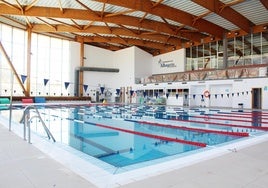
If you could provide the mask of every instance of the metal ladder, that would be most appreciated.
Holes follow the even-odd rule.
[[[31,143],[31,132],[30,123],[32,119],[37,118],[41,121],[43,127],[48,137],[48,138],[53,140],[53,142],[57,142],[56,141],[52,134],[45,124],[45,123],[41,117],[39,112],[36,106],[33,106],[29,105],[24,108],[22,119],[21,118],[20,123],[24,123],[23,132],[23,136],[24,140],[27,140],[26,137],[26,129],[28,128],[28,143]],[[30,110],[33,109],[34,109],[37,115],[30,117]]]

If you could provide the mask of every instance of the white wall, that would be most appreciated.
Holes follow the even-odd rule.
[[[189,89],[189,95],[187,99],[191,102],[189,103],[191,107],[196,106],[200,106],[201,102],[201,97],[207,89],[211,94],[210,98],[205,98],[205,107],[220,107],[239,108],[238,103],[243,103],[245,108],[252,109],[252,93],[251,95],[252,88],[262,88],[262,109],[268,110],[268,78],[252,78],[254,79],[224,80],[216,80],[204,81],[200,82],[196,81],[188,82],[184,84],[180,82],[174,82],[170,85],[166,83],[159,83],[157,86],[158,89],[161,88],[165,90],[168,89]],[[136,90],[147,90],[155,88],[155,84],[147,84],[145,85],[139,84],[134,86]],[[169,100],[173,100],[170,96],[167,100],[167,103],[170,104]],[[195,100],[193,97],[194,93],[196,95]],[[214,96],[217,95],[217,98]]]
[[[210,100],[209,101],[210,105],[208,106],[215,107],[220,107],[218,106],[225,107],[233,107],[233,104],[231,103],[234,103],[234,107],[238,107],[239,106],[235,106],[235,100],[232,98],[236,96],[232,96],[233,89],[233,85],[231,83],[229,84],[210,84],[210,88],[208,90],[211,94]],[[228,94],[230,95],[227,95]],[[223,101],[225,102],[222,102]]]
[[[135,70],[134,72],[136,80],[137,79],[141,79],[150,76],[148,75],[152,75],[152,60],[153,56],[150,54],[136,47],[135,48],[135,60],[134,64]]]
[[[181,49],[179,50],[178,50],[164,54],[163,54],[156,56],[153,57],[152,70],[152,74],[162,74],[166,73],[183,72],[185,69],[185,65],[186,59],[185,55],[186,51],[185,49]],[[172,65],[169,67],[167,66],[163,67],[162,68],[159,62],[165,63],[167,65]],[[175,66],[172,66],[173,65]]]
[[[135,61],[135,47],[128,48],[114,52],[112,51],[99,48],[93,46],[85,45],[85,51],[84,53],[86,58],[84,62],[84,67],[96,67],[111,68],[115,68],[119,69],[119,73],[102,72],[98,72],[88,71],[84,72],[84,84],[89,86],[88,92],[84,96],[88,94],[93,97],[93,101],[95,99],[94,94],[95,92],[100,90],[100,86],[104,86],[108,90],[114,95],[117,88],[130,86],[135,83],[134,69]]]
[[[158,74],[184,71],[185,50],[179,50],[154,57],[147,53],[136,47],[132,47],[114,52],[96,47],[85,45],[85,67],[94,67],[117,68],[119,69],[119,73],[94,72],[84,72],[84,84],[88,84],[89,88],[87,93],[91,92],[90,97],[95,90],[99,88],[100,85],[110,89],[115,93],[115,89],[122,87],[130,87],[134,90],[154,89],[156,84],[149,84],[145,85],[141,84],[135,84],[135,78],[145,76],[149,76],[152,74]],[[262,88],[262,109],[268,109],[268,78],[257,78],[255,79],[225,80],[210,80],[202,82],[195,81],[186,83],[178,82],[174,82],[170,85],[166,83],[159,83],[156,88],[168,89],[172,88],[177,89],[189,89],[189,96],[188,98],[190,106],[199,106],[201,99],[200,97],[206,89],[211,93],[211,99],[205,98],[205,105],[208,107],[227,107],[238,108],[238,103],[243,103],[245,108],[252,108],[252,97],[251,92],[252,88]],[[71,43],[72,56],[70,57],[75,69],[75,65],[79,64],[80,43]],[[166,66],[161,68],[158,62],[159,58],[163,61],[174,60],[170,63],[175,63],[176,67],[167,68]],[[196,100],[193,99],[193,94],[196,94]],[[170,103],[169,98],[166,103],[170,104]],[[215,98],[215,94],[217,94],[217,98]],[[170,100],[174,99],[170,96]],[[229,92],[229,98],[227,95]]]

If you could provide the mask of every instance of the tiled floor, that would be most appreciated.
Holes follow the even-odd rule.
[[[68,168],[73,166],[72,162],[69,162],[68,167],[59,162],[63,155],[58,154],[57,161],[53,159],[48,155],[43,153],[32,144],[28,144],[15,134],[13,132],[9,132],[6,126],[0,125],[0,187],[7,188],[25,188],[68,187],[117,187],[159,187],[163,188],[167,187],[194,188],[222,187],[235,188],[240,187],[251,188],[266,188],[268,184],[268,135],[258,140],[258,143],[252,144],[248,147],[243,146],[227,150],[222,155],[203,161],[193,164],[189,164],[179,168],[179,164],[174,163],[172,169],[174,170],[164,170],[158,169],[157,175],[153,175],[149,167],[146,172],[136,171],[136,175],[141,172],[140,176],[127,177],[130,173],[100,177],[103,182],[97,184],[89,178],[84,178],[92,175],[80,173],[80,176],[72,170],[76,168]]]

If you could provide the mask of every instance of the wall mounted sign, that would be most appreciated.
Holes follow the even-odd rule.
[[[159,58],[158,64],[159,62],[160,67],[168,67],[166,68],[176,67],[175,63],[173,63],[173,60],[170,60],[164,61],[160,59]]]

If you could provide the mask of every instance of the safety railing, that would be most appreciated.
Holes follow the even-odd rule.
[[[28,143],[31,143],[31,121],[35,118],[39,119],[42,124],[43,127],[48,137],[48,139],[52,139],[54,143],[56,141],[52,134],[45,124],[45,123],[41,117],[40,113],[39,112],[37,107],[29,105],[30,106],[26,106],[23,112],[23,115],[20,121],[20,123],[22,123],[24,124],[23,131],[23,136],[24,140],[28,140]],[[33,116],[30,116],[30,110],[33,109],[35,110],[33,112],[37,113]],[[26,131],[28,134],[28,139],[26,139]],[[27,129],[28,127],[28,131]]]

